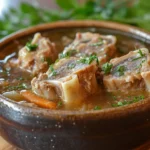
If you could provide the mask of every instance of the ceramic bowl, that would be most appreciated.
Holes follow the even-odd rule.
[[[51,110],[39,108],[28,107],[17,103],[0,95],[0,132],[4,138],[10,143],[19,148],[26,150],[89,150],[95,150],[99,149],[110,150],[131,149],[150,139],[150,99],[146,99],[142,101],[122,107],[105,109],[95,111],[75,111]],[[58,39],[66,32],[74,33],[77,31],[90,31],[94,32],[97,31],[101,33],[121,35],[144,42],[148,45],[150,44],[150,34],[140,29],[134,27],[111,22],[89,21],[66,21],[40,25],[17,32],[1,40],[0,45],[0,58],[1,58],[17,49],[18,42],[22,44],[32,37],[34,33],[39,32],[46,35],[51,35],[52,39]]]

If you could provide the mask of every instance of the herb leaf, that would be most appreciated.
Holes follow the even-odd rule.
[[[78,51],[76,50],[69,50],[71,51],[66,51],[68,52],[64,53],[63,52],[59,54],[59,59],[71,57],[73,55]]]
[[[95,60],[97,64],[98,65],[99,65],[99,61],[97,56],[95,54],[93,55],[82,57],[77,61],[84,64],[90,64]]]
[[[22,83],[17,85],[11,86],[6,86],[5,89],[11,91],[16,90],[20,90],[27,89],[28,88],[26,84],[24,83]]]
[[[94,110],[100,110],[102,108],[100,106],[96,106],[95,105]]]
[[[118,107],[127,105],[138,102],[144,99],[145,98],[144,95],[142,95],[138,96],[133,97],[133,99],[131,100],[126,101],[128,100],[126,100],[117,102],[117,103],[112,104],[113,107]]]
[[[108,63],[103,64],[102,67],[102,72],[103,70],[105,74],[109,74],[113,66],[112,64],[107,62]]]
[[[70,63],[72,64],[68,64],[67,68],[69,69],[73,69],[76,65],[75,63]]]
[[[52,64],[51,63],[51,59],[48,57],[42,57],[41,61],[43,62],[47,62],[48,65]]]
[[[139,53],[141,57],[145,56],[145,55],[141,50],[141,49],[137,52]]]
[[[36,44],[31,44],[31,42],[28,42],[26,45],[26,49],[29,51],[35,51],[37,49],[38,45]]]
[[[89,45],[95,47],[98,46],[102,46],[100,45],[104,44],[103,38],[102,40],[100,37],[99,42],[93,43],[92,43]]]
[[[56,76],[58,74],[56,70],[54,70],[53,65],[50,65],[50,69],[51,73],[50,76]]]
[[[57,107],[61,107],[63,105],[62,101],[58,101],[57,106]]]
[[[56,0],[56,2],[60,8],[61,8],[65,10],[69,10],[73,8],[77,7],[77,1],[75,0],[65,0],[65,2],[62,0]]]
[[[120,76],[124,75],[125,67],[126,66],[118,66],[117,69],[118,74],[119,72],[119,76]]]

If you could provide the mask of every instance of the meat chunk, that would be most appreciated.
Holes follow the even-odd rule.
[[[129,53],[121,57],[112,59],[110,62],[112,65],[113,66],[111,70],[109,75],[105,75],[103,79],[104,84],[108,91],[114,91],[118,90],[125,91],[141,89],[146,89],[150,91],[150,54],[147,48],[142,48],[141,49],[129,52]]]
[[[31,43],[27,43],[26,46],[21,49],[18,54],[18,61],[17,65],[21,68],[26,70],[30,72],[34,75],[36,75],[40,73],[41,72],[46,72],[50,64],[50,63],[54,62],[57,57],[58,54],[56,49],[55,47],[55,43],[52,43],[48,38],[42,37],[40,33],[36,33]]]
[[[32,80],[31,85],[32,83],[32,90],[37,94],[46,98],[50,100],[55,100],[60,99],[64,100],[64,102],[68,103],[85,98],[87,96],[93,94],[97,92],[98,87],[96,79],[96,75],[95,75],[98,68],[96,61],[93,58],[93,60],[90,64],[88,63],[84,63],[79,59],[75,57],[71,57],[69,58],[61,59],[56,63],[52,66],[50,68],[46,73],[42,74],[38,77],[36,77]]]
[[[100,65],[104,63],[110,59],[111,58],[115,56],[116,49],[115,47],[116,41],[116,37],[111,35],[106,35],[108,36],[102,35],[95,33],[85,32],[87,33],[77,33],[76,36],[75,40],[68,46],[65,48],[63,52],[60,56],[61,58],[61,55],[65,55],[67,53],[71,53],[71,56],[79,57],[84,56],[88,56],[92,54],[96,54],[98,57],[100,64]]]

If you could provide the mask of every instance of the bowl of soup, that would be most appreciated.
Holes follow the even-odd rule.
[[[134,27],[116,23],[95,21],[87,20],[89,21],[66,21],[40,25],[23,30],[13,34],[1,40],[0,45],[0,132],[4,139],[13,145],[21,149],[40,150],[57,149],[55,150],[78,149],[85,149],[89,150],[98,149],[132,149],[140,145],[150,138],[150,97],[149,93],[150,89],[150,55],[149,51],[150,45],[150,34],[140,29]]]

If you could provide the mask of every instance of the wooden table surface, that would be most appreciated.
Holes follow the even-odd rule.
[[[18,149],[11,145],[7,142],[0,136],[0,150],[18,150]]]
[[[0,150],[18,150],[20,149],[16,148],[8,143],[0,136]],[[133,150],[150,150],[150,141],[148,141],[139,147]]]

